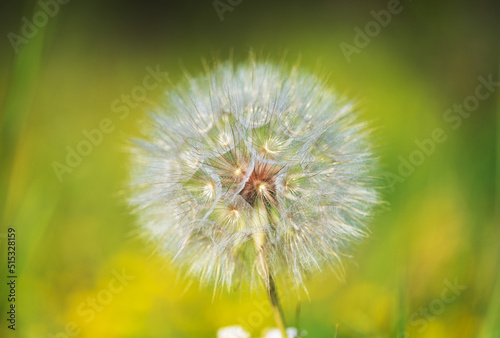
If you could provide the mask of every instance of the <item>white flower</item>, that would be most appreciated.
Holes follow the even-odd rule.
[[[250,338],[250,334],[245,331],[244,329],[239,326],[232,326],[228,327],[225,327],[218,330],[217,334],[217,338]]]
[[[273,329],[269,331],[267,331],[265,338],[283,338],[281,333],[279,329]],[[287,328],[286,330],[287,338],[298,338],[299,336],[298,331],[297,329],[292,327],[293,328]]]
[[[163,109],[152,116],[145,140],[136,140],[134,148],[132,182],[134,190],[130,202],[139,216],[139,221],[146,235],[157,244],[158,248],[189,274],[199,277],[202,281],[229,287],[242,280],[269,280],[269,276],[292,277],[295,286],[303,286],[304,277],[328,264],[339,268],[341,257],[352,242],[364,236],[365,224],[377,199],[370,174],[373,165],[369,131],[364,123],[360,122],[352,104],[333,92],[319,79],[296,68],[291,69],[251,60],[247,64],[236,67],[229,63],[218,64],[204,76],[188,78],[183,84],[167,93]]]

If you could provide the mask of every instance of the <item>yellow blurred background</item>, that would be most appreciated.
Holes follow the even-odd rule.
[[[185,2],[83,1],[42,0],[3,2],[1,8],[0,97],[0,197],[1,337],[215,337],[218,327],[240,324],[255,337],[274,324],[264,292],[224,292],[213,297],[213,290],[200,287],[196,280],[186,280],[146,242],[139,239],[134,217],[129,215],[123,192],[128,177],[127,138],[138,135],[139,125],[170,82],[177,83],[185,70],[195,75],[203,71],[202,58],[245,60],[250,49],[276,63],[285,58],[292,65],[299,57],[302,67],[314,73],[328,74],[331,87],[358,101],[364,117],[376,125],[382,191],[386,202],[371,225],[371,237],[356,247],[351,258],[346,258],[346,279],[340,282],[329,270],[308,280],[308,295],[301,294],[300,316],[296,317],[297,295],[281,294],[288,323],[308,332],[308,337],[334,337],[337,326],[339,337],[500,337],[500,228],[499,105],[498,4],[492,1],[462,2],[400,1],[291,1],[284,3],[241,0]],[[16,332],[8,328],[7,228],[16,230]],[[132,95],[149,71],[158,67],[169,79],[147,93],[147,98],[131,104],[127,115],[113,105],[125,95]],[[90,150],[69,168],[67,155],[88,137],[84,134],[98,128],[107,130]],[[456,105],[473,107],[460,113]]]

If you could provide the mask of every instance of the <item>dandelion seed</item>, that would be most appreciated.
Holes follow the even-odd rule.
[[[305,278],[328,264],[341,271],[341,258],[353,242],[365,236],[365,225],[377,200],[370,173],[374,165],[368,129],[360,121],[352,104],[333,92],[319,79],[298,69],[257,62],[251,57],[247,64],[236,67],[229,63],[217,64],[203,76],[186,79],[185,83],[167,93],[163,111],[154,114],[145,140],[136,142],[134,148],[132,183],[134,189],[130,202],[139,217],[139,221],[146,234],[188,274],[199,277],[202,283],[230,287],[243,280],[255,285],[264,282],[282,333],[285,328],[277,297],[275,279],[285,277],[297,287],[304,287]]]

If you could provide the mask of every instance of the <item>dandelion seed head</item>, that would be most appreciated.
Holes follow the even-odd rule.
[[[162,109],[151,116],[149,129],[143,140],[136,140],[133,147],[131,183],[134,189],[129,200],[144,232],[158,247],[188,274],[199,277],[204,283],[229,287],[244,279],[254,284],[260,279],[259,257],[263,257],[273,275],[290,277],[296,286],[302,286],[306,277],[326,265],[341,269],[341,257],[347,253],[352,243],[365,236],[365,229],[377,199],[371,175],[374,165],[369,129],[360,119],[354,105],[331,90],[318,78],[298,69],[258,62],[251,58],[246,64],[235,66],[230,63],[217,64],[203,76],[186,78],[185,82],[166,93]]]

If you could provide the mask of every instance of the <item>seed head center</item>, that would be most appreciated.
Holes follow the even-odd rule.
[[[256,165],[240,194],[251,206],[254,206],[258,198],[259,198],[268,203],[276,204],[276,176],[279,171],[278,167],[267,164],[260,163]]]

